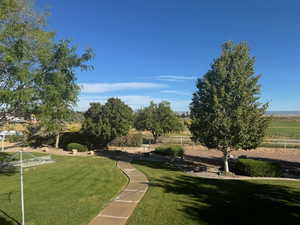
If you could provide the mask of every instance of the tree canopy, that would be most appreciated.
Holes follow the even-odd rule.
[[[159,137],[168,133],[179,131],[183,130],[183,126],[177,115],[172,110],[169,102],[163,102],[156,104],[152,101],[149,106],[144,108],[137,111],[134,124],[137,130],[146,130],[151,132],[154,138],[154,143],[156,143]]]
[[[5,121],[7,117],[12,115],[17,116],[23,116],[28,115],[30,110],[32,110],[32,106],[35,102],[34,99],[36,94],[34,86],[36,77],[39,76],[38,69],[40,56],[44,54],[49,43],[53,42],[54,33],[45,31],[44,27],[45,23],[45,18],[44,14],[39,14],[33,10],[32,6],[28,0],[0,0],[0,120]]]
[[[70,41],[55,41],[53,32],[46,31],[45,24],[46,18],[45,13],[37,12],[29,0],[0,0],[0,122],[5,122],[9,116],[19,116],[28,117],[33,114],[38,118],[39,122],[38,127],[42,130],[45,135],[56,136],[56,147],[58,147],[59,135],[64,127],[64,123],[70,119],[73,112],[73,107],[77,101],[80,88],[76,82],[75,68],[79,68],[85,70],[91,67],[85,63],[93,57],[92,49],[88,49],[80,56],[76,53],[76,48],[71,45]]]
[[[201,78],[197,82],[197,91],[194,93],[191,105],[191,117],[192,121],[190,129],[194,140],[199,142],[210,148],[215,148],[223,152],[224,156],[224,167],[226,172],[229,172],[228,163],[228,158],[231,151],[241,149],[246,150],[256,148],[262,141],[268,124],[268,120],[264,115],[268,105],[259,103],[260,86],[258,83],[260,76],[255,74],[254,69],[255,58],[250,56],[248,45],[244,43],[235,44],[229,41],[223,45],[221,56],[214,60],[210,70]]]
[[[110,98],[103,106],[99,103],[91,103],[89,108],[85,114],[85,118],[84,122],[82,126],[82,132],[88,137],[94,148],[105,147],[114,139],[117,137],[127,135],[129,131],[132,126],[133,118],[133,113],[132,109],[118,98]]]
[[[74,113],[73,110],[73,106],[77,103],[80,87],[76,82],[76,78],[74,69],[79,67],[80,69],[85,70],[90,67],[84,63],[89,60],[93,56],[92,52],[89,48],[83,55],[79,56],[76,53],[76,48],[72,47],[68,41],[60,41],[59,43],[55,43],[41,59],[41,67],[39,73],[42,75],[38,77],[36,81],[38,93],[39,103],[37,106],[37,116],[43,130],[50,135],[56,135],[56,142],[55,147],[58,148],[59,142],[59,136],[65,127],[65,123],[71,120]]]

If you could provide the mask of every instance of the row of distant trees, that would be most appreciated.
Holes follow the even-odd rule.
[[[66,122],[72,117],[73,107],[77,103],[80,88],[76,82],[75,69],[79,68],[85,70],[91,68],[87,63],[93,56],[92,50],[88,49],[81,55],[77,55],[76,50],[69,41],[55,41],[55,33],[45,30],[45,15],[36,12],[27,0],[0,0],[0,122],[4,122],[8,116],[27,116],[35,113],[39,121],[40,130],[56,137],[56,147],[58,147],[60,135]],[[269,121],[264,115],[268,105],[259,103],[260,86],[258,82],[260,76],[256,76],[254,72],[255,59],[250,56],[248,47],[246,43],[235,44],[227,41],[223,46],[221,56],[214,60],[209,71],[197,81],[197,90],[193,96],[190,111],[191,122],[190,129],[194,140],[210,148],[216,148],[224,153],[224,169],[228,172],[228,159],[231,151],[239,149],[249,149],[256,148],[262,141]],[[94,103],[86,113],[83,125],[83,130],[90,138],[105,144],[115,137],[126,134],[130,128],[133,121],[132,110],[118,99],[111,99],[105,104]],[[155,140],[162,135],[180,128],[178,119],[168,103],[163,102],[159,104],[151,103],[149,107],[139,110],[135,119],[135,127],[140,130],[148,130],[152,133]]]
[[[118,98],[110,98],[105,104],[95,103],[91,103],[90,107],[84,114],[85,119],[82,125],[82,131],[81,131],[90,142],[99,147],[105,147],[113,140],[118,137],[127,135],[129,131],[133,127],[141,131],[148,131],[152,133],[154,139],[154,143],[156,143],[159,137],[168,133],[180,131],[183,129],[183,124],[181,120],[172,109],[171,111],[170,103],[166,102],[162,102],[158,104],[151,102],[149,106],[143,108],[134,113],[132,109]]]

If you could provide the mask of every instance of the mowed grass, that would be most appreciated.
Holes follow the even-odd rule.
[[[267,131],[267,136],[273,138],[291,138],[300,139],[300,117],[273,117],[270,123],[269,127]]]
[[[161,165],[144,163],[144,165],[136,164],[136,167],[146,174],[150,182],[150,187],[134,213],[129,219],[128,225],[202,225],[206,224],[213,225],[218,225],[271,224],[299,224],[300,218],[300,182],[294,181],[277,181],[249,180],[245,181],[233,180],[220,180],[197,178],[178,171],[167,168],[163,168]]]
[[[114,161],[98,157],[74,157],[52,156],[58,162],[51,164],[43,165],[26,169],[24,175],[25,201],[26,225],[86,225],[127,183],[127,179],[116,166]],[[17,224],[13,220],[20,222],[20,197],[19,173],[9,175],[0,174],[0,225],[13,225]]]

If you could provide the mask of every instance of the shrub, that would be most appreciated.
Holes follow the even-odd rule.
[[[89,140],[87,136],[82,133],[78,132],[66,132],[62,134],[60,138],[60,147],[66,149],[68,144],[71,143],[79,143],[79,144],[88,146],[90,148],[94,148],[91,146],[87,144],[89,144]]]
[[[22,142],[24,142],[24,136],[20,135],[8,135],[10,136],[6,136],[5,139],[6,140],[11,143]]]
[[[74,149],[78,150],[78,152],[83,152],[88,151],[88,150],[87,146],[77,143],[69,143],[66,147],[67,150],[70,151]]]
[[[235,173],[239,174],[240,175],[244,175],[254,177],[281,177],[282,175],[282,170],[281,166],[277,163],[273,162],[259,160],[249,159],[238,159],[238,160],[235,166]]]
[[[162,155],[176,157],[182,157],[184,153],[184,150],[182,146],[178,145],[162,145],[164,146],[160,146],[155,149],[155,153]]]
[[[117,146],[137,147],[140,147],[143,143],[143,135],[140,133],[137,133],[133,134],[128,134],[128,135],[115,138],[110,144],[110,145]]]
[[[43,132],[39,126],[35,125],[29,125],[31,126],[27,126],[27,128],[25,132],[24,144],[35,148],[38,147],[45,145],[54,145],[55,139],[54,137]]]

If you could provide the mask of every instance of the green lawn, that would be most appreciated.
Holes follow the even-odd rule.
[[[293,224],[299,224],[300,218],[300,182],[292,181],[268,181],[258,180],[254,181],[222,180],[204,179],[190,176],[180,172],[171,170],[166,168],[162,169],[158,164],[152,164],[138,165],[134,165],[146,174],[150,181],[150,188],[130,219],[128,225],[200,225],[204,224],[215,225],[248,225],[270,224],[274,225]]]
[[[124,186],[127,182],[127,179],[116,166],[114,161],[98,157],[72,157],[52,156],[58,162],[51,164],[43,165],[25,170],[24,178],[25,184],[25,199],[26,225],[86,225]],[[14,225],[18,223],[10,222],[13,220],[20,221],[20,210],[19,173],[10,175],[0,174],[0,225]]]

